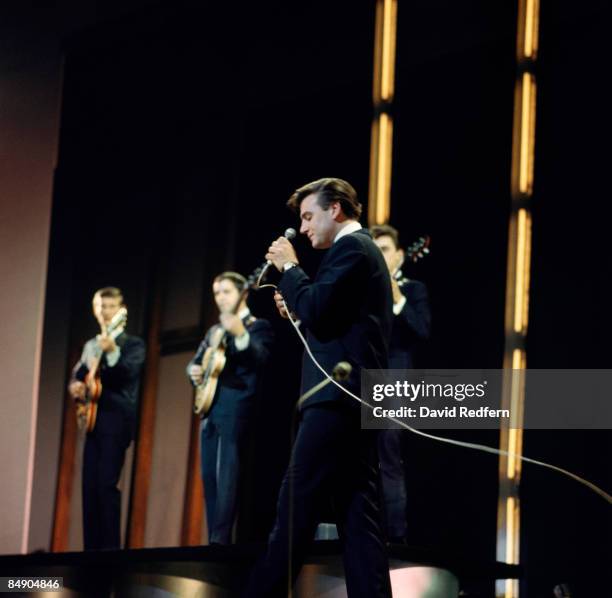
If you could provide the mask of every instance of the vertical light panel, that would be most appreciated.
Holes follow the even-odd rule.
[[[371,135],[370,173],[368,225],[384,224],[389,220],[392,166],[393,121],[391,113],[395,86],[395,64],[397,21],[397,0],[376,0],[376,23],[374,55],[374,73],[373,90],[374,112]]]
[[[525,392],[525,371],[527,364],[525,341],[528,329],[531,246],[531,205],[533,192],[536,102],[536,87],[535,66],[538,44],[539,0],[519,0],[517,32],[517,74],[515,88],[511,192],[512,206],[509,228],[506,288],[504,378],[502,397],[502,408],[510,409],[511,417],[509,422],[503,422],[500,434],[500,449],[518,456],[522,454]],[[517,456],[500,457],[499,470],[499,492],[497,526],[497,560],[517,565],[520,557],[520,497],[521,461]],[[517,579],[497,582],[496,593],[497,598],[517,598],[519,593]]]

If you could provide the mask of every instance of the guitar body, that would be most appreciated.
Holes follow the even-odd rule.
[[[227,359],[225,352],[225,342],[227,339],[227,334],[222,326],[218,326],[213,332],[209,342],[209,346],[204,353],[201,364],[203,373],[202,382],[195,387],[194,409],[194,413],[205,415],[209,412],[213,404],[219,378],[225,366]],[[234,307],[230,312],[235,316],[241,303],[248,293],[249,289],[254,285],[260,275],[261,267],[253,272],[242,290]]]
[[[96,358],[89,366],[89,371],[84,380],[85,388],[85,393],[83,397],[75,400],[77,423],[80,430],[84,430],[89,433],[93,431],[95,427],[97,417],[98,403],[102,393],[102,386],[100,370],[100,366],[101,358]],[[101,330],[102,336],[107,336],[113,334],[119,335],[125,326],[127,321],[127,308],[121,307],[107,326],[101,325]]]
[[[85,395],[83,400],[77,402],[77,422],[80,430],[84,430],[89,433],[93,431],[96,423],[98,406],[98,402],[102,393],[102,384],[99,375],[91,377],[88,375],[85,380],[86,390]]]
[[[210,410],[212,406],[220,375],[226,363],[227,359],[224,348],[218,347],[217,348],[209,347],[205,352],[202,361],[202,367],[205,372],[202,383],[197,386],[195,391],[194,412],[198,414],[206,415]]]

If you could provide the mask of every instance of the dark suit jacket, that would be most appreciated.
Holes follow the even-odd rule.
[[[106,355],[103,355],[100,367],[100,372],[102,387],[102,392],[98,405],[98,414],[96,424],[96,431],[107,433],[122,433],[125,418],[130,420],[131,427],[136,419],[141,369],[145,359],[145,343],[141,338],[129,335],[124,332],[114,339],[121,351],[119,360],[113,367],[109,367],[106,360]],[[87,365],[80,361],[74,368],[73,378],[83,381],[88,372]]]
[[[389,369],[409,369],[414,367],[414,353],[419,343],[429,338],[431,322],[431,317],[426,286],[422,283],[414,280],[404,279],[399,285],[401,292],[406,298],[406,302],[399,314],[393,316],[393,324],[389,350]]]
[[[299,266],[292,268],[283,274],[279,288],[287,304],[307,328],[309,344],[314,355],[324,369],[330,374],[338,361],[347,361],[354,367],[346,387],[360,397],[360,372],[362,368],[387,368],[388,342],[391,330],[392,306],[392,295],[389,274],[380,249],[374,244],[368,231],[362,229],[344,236],[334,243],[325,256],[313,282]],[[356,402],[331,383],[305,401],[304,407],[328,401]],[[305,352],[302,370],[302,392],[307,391],[323,379],[323,375]]]
[[[229,415],[245,413],[249,409],[258,390],[258,385],[262,368],[268,360],[274,339],[273,329],[267,320],[255,318],[250,315],[242,320],[249,333],[249,345],[242,352],[236,349],[233,335],[227,335],[228,340],[225,352],[227,360],[224,368],[220,375],[213,405],[209,414],[214,410],[217,415]],[[215,325],[208,330],[196,353],[187,366],[187,373],[192,364],[201,364],[205,351],[210,345],[210,340],[213,333],[220,325]]]

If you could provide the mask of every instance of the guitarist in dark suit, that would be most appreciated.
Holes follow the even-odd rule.
[[[404,259],[404,251],[400,248],[398,231],[390,225],[373,226],[371,232],[375,242],[381,250],[391,276],[393,299],[393,324],[389,350],[389,369],[410,369],[414,367],[414,355],[420,344],[429,338],[431,319],[427,290],[423,283],[403,277],[401,269]],[[379,436],[379,455],[388,537],[391,542],[401,543],[407,539],[407,492],[404,465],[402,459],[402,439],[406,437],[401,429],[382,430]]]
[[[268,359],[274,337],[272,328],[268,320],[255,318],[250,312],[246,302],[248,295],[240,296],[248,281],[236,272],[225,272],[214,278],[213,289],[214,300],[220,312],[218,324],[210,328],[192,360],[187,367],[187,373],[193,385],[202,383],[202,360],[214,334],[221,328],[227,333],[221,346],[227,360],[219,377],[212,406],[202,420],[201,433],[201,462],[204,487],[209,538],[210,543],[226,545],[231,543],[233,526],[237,512],[241,454],[246,436],[250,413],[258,390],[262,369]]]
[[[86,379],[92,365],[99,359],[99,373],[102,386],[94,430],[87,433],[83,458],[82,487],[84,550],[120,548],[120,516],[121,494],[117,486],[123,465],[126,451],[134,436],[137,413],[138,395],[141,370],[145,359],[145,344],[142,339],[126,334],[122,325],[108,335],[101,334],[91,339],[85,344],[80,361],[75,366],[69,386],[69,394],[77,400],[83,399],[86,391]],[[97,291],[93,298],[93,313],[104,331],[116,315],[124,307],[122,292],[116,287],[106,287]]]
[[[294,583],[317,526],[332,505],[343,549],[348,597],[391,597],[388,565],[379,505],[376,430],[361,430],[359,404],[334,385],[328,384],[301,405],[300,420],[289,467],[280,489],[276,522],[270,536],[265,560],[254,570],[246,596],[287,596],[289,566]],[[344,180],[328,178],[316,181],[296,190],[287,204],[301,215],[301,233],[307,235],[313,248],[327,251],[313,281],[299,266],[295,251],[287,238],[278,238],[265,256],[283,273],[275,299],[281,315],[287,317],[284,302],[307,329],[308,342],[317,360],[329,374],[340,360],[351,363],[352,372],[345,386],[360,397],[360,369],[387,367],[387,344],[391,329],[392,303],[389,273],[380,251],[358,221],[362,209],[353,187]],[[307,391],[323,380],[323,375],[305,353],[302,370],[302,392]]]

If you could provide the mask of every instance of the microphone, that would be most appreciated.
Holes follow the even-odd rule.
[[[258,281],[262,281],[268,269],[272,264],[272,260],[266,260],[259,270],[261,270]],[[287,228],[284,233],[284,237],[289,240],[295,238],[297,234],[295,228]]]
[[[295,238],[296,234],[297,234],[295,229],[291,228],[287,228],[284,233],[284,237],[288,239],[290,239]]]

